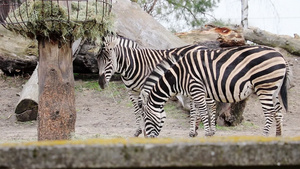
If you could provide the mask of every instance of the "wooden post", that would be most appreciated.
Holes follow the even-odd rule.
[[[70,139],[71,134],[75,132],[75,125],[76,115],[75,104],[74,85],[74,81],[72,61],[72,49],[70,43],[65,43],[60,46],[59,42],[46,39],[41,39],[43,40],[38,40],[39,52],[39,67],[38,71],[39,91],[38,123],[38,140],[53,140]]]

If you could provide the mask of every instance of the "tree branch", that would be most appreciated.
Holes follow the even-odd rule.
[[[153,11],[154,7],[156,4],[158,0],[154,0],[154,1],[150,7],[150,9],[149,10],[145,9],[148,14],[149,14]]]
[[[200,23],[200,22],[197,18],[195,14],[190,10],[192,9],[190,9],[185,6],[184,6],[181,4],[169,1],[169,3],[175,6],[179,6],[186,10],[187,12],[188,10],[188,14],[189,12],[194,19],[195,21],[196,19],[196,22]]]

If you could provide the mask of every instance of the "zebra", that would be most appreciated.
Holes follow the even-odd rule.
[[[114,73],[120,73],[121,78],[129,92],[129,96],[132,103],[133,103],[137,129],[134,136],[138,137],[142,132],[140,125],[141,115],[141,111],[138,105],[138,99],[140,90],[146,78],[160,61],[175,54],[181,55],[189,51],[201,49],[206,49],[206,47],[198,45],[187,45],[182,47],[163,50],[148,49],[140,48],[137,43],[129,39],[119,36],[109,36],[104,39],[104,41],[102,49],[97,57],[98,66],[99,70],[99,79],[98,83],[102,89],[107,85],[111,78]],[[195,128],[197,126],[191,126]]]
[[[105,37],[102,40],[103,43],[99,54],[97,54],[97,60],[99,76],[98,83],[101,89],[104,89],[114,74],[115,73],[113,67],[111,60],[112,60],[111,56],[110,56],[108,47],[112,41],[113,42],[117,41],[118,42],[119,43],[114,45],[119,46],[121,46],[127,48],[133,48],[140,49],[139,45],[134,41],[125,37],[118,35],[109,35]]]
[[[210,136],[214,134],[209,126],[207,106],[204,98],[209,98],[221,102],[229,103],[236,102],[246,99],[253,93],[257,95],[261,103],[265,118],[265,124],[263,130],[263,135],[268,135],[274,116],[276,121],[276,136],[281,136],[282,120],[283,116],[281,112],[282,108],[278,98],[280,93],[284,107],[288,111],[287,96],[287,86],[290,79],[290,71],[287,63],[281,54],[272,48],[261,46],[244,46],[224,49],[200,49],[189,52],[182,56],[177,60],[173,57],[165,60],[160,63],[147,78],[140,93],[139,105],[142,110],[142,116],[144,121],[146,137],[157,137],[164,123],[166,116],[163,106],[171,96],[182,94],[191,98],[196,110],[192,112],[191,116],[196,118],[195,113],[199,113],[204,125],[205,135]],[[212,112],[213,116],[216,112]]]

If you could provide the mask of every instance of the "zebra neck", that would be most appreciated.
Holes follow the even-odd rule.
[[[124,76],[128,66],[128,60],[125,53],[124,54],[124,50],[121,48],[117,50],[116,55],[115,67],[113,68],[115,68],[115,72],[118,73],[119,73],[123,76]]]

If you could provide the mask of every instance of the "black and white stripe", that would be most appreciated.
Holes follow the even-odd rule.
[[[118,36],[111,36],[106,38],[102,51],[98,57],[99,77],[99,83],[100,87],[104,88],[109,81],[111,77],[114,73],[120,73],[122,80],[129,91],[130,100],[133,102],[137,128],[135,136],[138,136],[142,131],[140,125],[141,111],[138,105],[138,99],[140,91],[146,78],[160,61],[175,54],[180,56],[189,51],[207,48],[202,46],[196,45],[189,45],[182,47],[164,50],[144,49],[138,48],[138,45],[134,41]]]
[[[213,134],[209,125],[207,107],[207,98],[222,102],[230,103],[240,101],[246,99],[250,94],[255,93],[258,97],[261,103],[265,117],[265,124],[263,132],[267,136],[274,117],[276,121],[276,136],[281,135],[282,121],[281,105],[278,98],[280,93],[284,107],[287,109],[287,92],[286,85],[289,69],[282,55],[278,52],[271,48],[260,46],[245,46],[241,47],[215,50],[209,49],[195,50],[187,53],[178,60],[171,58],[164,61],[151,73],[145,82],[141,93],[140,100],[143,112],[142,113],[144,119],[146,135],[149,137],[154,137],[158,136],[165,119],[165,114],[163,106],[171,96],[179,94],[189,96],[193,101],[195,110],[193,113],[198,112],[204,124],[205,134],[209,136]]]

